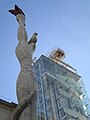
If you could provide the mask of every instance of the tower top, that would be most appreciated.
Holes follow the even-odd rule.
[[[64,62],[63,60],[65,57],[65,52],[59,48],[55,48],[53,49],[48,53],[47,57],[54,61],[55,62],[63,66],[71,71],[74,71],[72,72],[76,73],[76,69],[75,69],[70,65]]]
[[[61,61],[65,58],[65,54],[64,51],[59,48],[54,48],[56,49],[52,49],[49,53],[48,57],[52,59],[55,59],[56,61],[60,60]]]

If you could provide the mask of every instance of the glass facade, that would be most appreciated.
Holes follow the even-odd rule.
[[[83,99],[81,99],[82,94],[83,95],[80,83],[81,79],[81,77],[75,73],[66,68],[65,66],[57,64],[57,63],[48,58],[44,56],[41,56],[33,66],[33,71],[34,69],[35,76],[38,82],[38,91],[37,104],[37,108],[38,120],[88,120],[88,113],[85,112],[84,108]]]

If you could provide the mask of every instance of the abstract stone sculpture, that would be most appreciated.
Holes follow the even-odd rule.
[[[16,87],[17,97],[19,105],[18,106],[14,112],[13,113],[13,120],[35,120],[37,119],[36,110],[36,105],[37,89],[37,82],[34,76],[34,74],[32,68],[32,55],[35,50],[36,46],[37,38],[36,39],[37,33],[34,33],[32,37],[28,43],[28,39],[27,34],[25,27],[25,15],[21,9],[16,5],[15,6],[15,10],[9,10],[9,12],[16,16],[16,18],[19,24],[18,32],[17,37],[18,35],[18,42],[19,42],[16,48],[16,55],[20,63],[21,69],[17,80]]]

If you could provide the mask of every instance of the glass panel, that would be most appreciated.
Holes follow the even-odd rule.
[[[38,120],[45,120],[45,116],[43,107],[43,103],[39,108],[38,111]]]
[[[43,104],[42,92],[43,91],[39,91],[38,94],[38,104],[39,106],[42,102]]]
[[[38,90],[41,89],[41,84],[42,83],[38,82]]]
[[[62,118],[66,115],[63,109],[63,107],[62,107],[59,112],[60,112],[61,118]]]
[[[43,62],[44,64],[45,72],[49,72],[51,75],[56,76],[56,73],[55,64],[53,64],[53,62],[46,58],[45,57]]]
[[[52,120],[52,113],[50,109],[48,109],[47,112],[47,120]]]

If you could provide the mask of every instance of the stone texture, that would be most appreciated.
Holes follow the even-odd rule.
[[[19,23],[18,34],[18,40],[19,42],[16,48],[16,55],[20,63],[21,69],[17,80],[16,87],[17,96],[18,102],[19,104],[30,95],[33,90],[37,92],[37,83],[35,79],[31,65],[32,65],[32,55],[35,49],[35,47],[36,43],[34,43],[28,44],[27,39],[27,34],[25,28],[25,16],[22,14],[20,14],[16,16],[17,19]],[[23,111],[19,119],[20,120],[36,120],[36,99],[34,99],[30,105]]]

